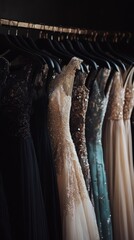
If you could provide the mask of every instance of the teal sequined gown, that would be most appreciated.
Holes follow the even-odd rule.
[[[99,230],[100,238],[106,240],[113,240],[112,233],[112,227],[110,210],[106,176],[104,162],[103,158],[102,139],[101,141],[102,135],[102,127],[105,114],[108,100],[108,92],[105,96],[105,88],[108,77],[111,71],[105,68],[104,69],[100,69],[98,75],[94,81],[92,89],[90,95],[88,106],[86,118],[86,138],[88,154],[88,158],[90,166],[91,178],[93,193],[95,211],[97,219],[97,222]]]

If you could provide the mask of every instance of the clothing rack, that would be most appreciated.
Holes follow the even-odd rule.
[[[89,32],[90,31],[86,29],[74,28],[69,28],[58,26],[53,26],[41,24],[37,24],[28,22],[25,22],[13,20],[4,19],[0,19],[0,25],[10,26],[15,27],[21,28],[34,29],[42,31],[50,31],[62,33],[67,33],[80,34],[84,35],[83,34],[87,35]]]
[[[0,26],[8,26],[22,29],[26,29],[40,30],[40,36],[42,32],[60,33],[61,34],[63,33],[71,35],[75,35],[79,36],[82,35],[86,37],[90,37],[92,40],[96,41],[97,36],[103,36],[103,38],[107,38],[108,36],[112,36],[112,38],[116,41],[118,41],[118,39],[126,37],[129,39],[131,38],[133,34],[130,32],[122,32],[104,31],[88,29],[77,28],[57,26],[47,25],[35,23],[28,22],[24,22],[15,20],[3,19],[4,18],[0,19]]]

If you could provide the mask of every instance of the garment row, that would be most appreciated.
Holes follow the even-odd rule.
[[[53,239],[74,240],[121,239],[130,240],[134,238],[133,224],[134,220],[134,193],[133,180],[134,176],[132,154],[132,143],[130,119],[134,102],[133,67],[129,66],[125,72],[118,71],[101,67],[94,72],[83,72],[81,66],[83,61],[75,56],[63,67],[61,73],[54,73],[50,80],[49,67],[45,64],[42,69],[37,71],[37,65],[29,58],[19,58],[12,67],[6,59],[0,57],[0,140],[1,144],[0,151],[0,229],[1,239],[6,240],[36,240]]]

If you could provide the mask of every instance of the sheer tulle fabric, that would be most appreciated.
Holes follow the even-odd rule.
[[[133,197],[133,203],[134,201],[134,172],[133,157],[132,141],[132,133],[131,135],[132,131],[131,126],[130,119],[126,120],[124,120],[125,131],[125,135],[127,147],[128,159],[129,167],[131,182]]]
[[[78,161],[78,158],[73,147],[72,139],[64,146],[65,151],[62,156],[64,160],[63,166],[64,165],[63,169],[61,174],[57,176],[60,198],[62,216],[63,230],[63,239],[66,240],[78,239],[82,240],[99,239],[94,210],[89,199],[87,191],[85,188],[85,184],[80,165]]]
[[[126,141],[126,131],[124,126],[123,115],[123,109],[124,95],[125,85],[123,88],[123,81],[120,73],[116,73],[114,77],[111,91],[110,96],[110,100],[108,106],[107,113],[105,121],[104,129],[103,142],[103,146],[105,159],[106,173],[107,171],[108,187],[110,196],[110,200],[112,216],[113,224],[114,236],[114,240],[130,240],[134,239],[134,209],[133,194],[131,185],[130,170],[128,158],[128,151]]]
[[[134,236],[134,231],[133,227],[134,217],[132,193],[131,182],[130,178],[129,165],[127,160],[128,158],[126,146],[126,142],[124,125],[123,120],[113,122],[115,121],[110,120],[107,124],[105,131],[106,132],[105,137],[106,141],[104,142],[105,148],[105,159],[106,159],[105,163],[108,181],[110,195],[111,203],[111,208],[113,219],[114,232],[115,234],[114,239],[124,239],[126,240],[133,239],[132,236]]]

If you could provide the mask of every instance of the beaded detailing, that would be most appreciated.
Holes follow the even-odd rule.
[[[111,72],[107,69],[101,69],[94,82],[92,89],[91,97],[89,98],[89,102],[86,117],[86,130],[87,128],[86,135],[87,141],[91,141],[89,142],[95,141],[101,144],[102,130],[102,126],[105,113],[107,105],[109,94],[108,94],[105,96],[104,92],[107,80],[110,73]]]
[[[79,160],[81,165],[87,188],[88,191],[90,191],[90,186],[91,182],[90,175],[90,170],[88,161],[86,144],[85,133],[85,120],[88,103],[89,95],[89,91],[85,86],[85,82],[87,75],[79,71],[77,74],[77,76],[75,78],[73,90],[72,99],[72,103],[70,119],[70,127],[72,136],[76,149]]]
[[[20,136],[24,138],[25,137],[30,135],[30,130],[29,121],[31,108],[32,94],[32,83],[31,78],[32,68],[32,64],[30,63],[19,69],[11,71],[7,74],[7,77],[5,87],[2,94],[1,101],[1,107],[2,115],[7,123],[7,128],[8,134],[12,135],[13,136]]]
[[[116,72],[113,78],[113,82],[112,87],[110,93],[108,105],[107,112],[107,117],[108,119],[117,120],[123,119],[123,111],[124,99],[125,89],[123,87],[123,81],[121,77],[121,73],[120,72]]]

